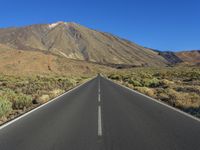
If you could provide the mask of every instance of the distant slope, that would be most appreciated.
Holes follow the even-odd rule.
[[[190,64],[200,64],[200,50],[194,50],[192,51],[187,51],[177,52],[176,55],[178,57],[184,62]]]
[[[150,49],[143,47],[131,42],[112,35],[107,33],[101,32],[96,31],[82,26],[75,23],[57,22],[58,23],[51,24],[31,25],[31,26],[16,28],[10,28],[0,29],[0,43],[7,45],[15,49],[26,50],[32,50],[49,51],[56,54],[69,58],[80,60],[84,60],[92,62],[96,62],[106,64],[128,64],[136,66],[163,66],[169,63],[168,61],[156,52]]]
[[[171,65],[179,64],[184,65],[184,64],[191,65],[199,65],[200,63],[200,50],[194,50],[182,51],[178,52],[168,51],[161,51],[154,49],[150,49],[156,52],[161,56],[167,60]]]
[[[175,54],[177,53],[171,52],[160,52],[160,55],[166,59],[166,60],[172,64],[175,64],[183,62],[184,61]]]
[[[45,52],[35,51],[30,51],[16,50],[8,47],[4,45],[0,44],[0,73],[7,74],[24,75],[45,74],[49,74],[70,75],[78,75],[82,74],[87,75],[95,74],[99,72],[105,73],[104,72],[115,70],[112,68],[101,65],[96,64],[87,62],[85,61],[81,61],[69,59],[62,56],[54,55],[50,53],[48,54],[43,53]]]

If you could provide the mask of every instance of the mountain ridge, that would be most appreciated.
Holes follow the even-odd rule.
[[[41,51],[46,53],[50,52],[50,53],[62,56],[68,58],[77,60],[81,60],[103,64],[120,65],[124,66],[128,65],[133,66],[164,66],[186,62],[194,63],[198,62],[199,54],[192,51],[185,54],[185,52],[180,52],[176,53],[174,52],[160,51],[153,49],[144,47],[126,39],[117,36],[110,33],[99,31],[85,27],[77,23],[71,22],[58,21],[54,23],[48,24],[37,24],[20,27],[12,27],[0,29],[0,44],[2,44],[12,48],[13,49],[22,50]],[[193,56],[195,55],[190,53],[196,53],[194,59],[186,59],[187,55]]]
[[[101,32],[81,26],[81,25],[71,22],[68,23],[64,22],[59,22],[51,24],[39,24],[22,27],[4,29],[0,29],[0,43],[11,46],[13,48],[23,50],[39,50],[50,51],[57,54],[62,55],[68,58],[83,60],[94,62],[102,63],[121,64],[133,64],[137,66],[148,65],[161,65],[163,66],[167,64],[167,61],[163,58],[159,56],[157,52],[152,51],[136,44],[113,35],[109,33]]]

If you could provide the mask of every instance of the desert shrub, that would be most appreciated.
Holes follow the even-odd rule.
[[[150,87],[156,87],[160,85],[160,81],[156,78],[153,78],[151,79],[146,78],[142,80],[143,86]]]
[[[137,74],[142,78],[152,78],[153,77],[151,73],[144,71],[146,72],[142,72],[142,71]]]
[[[9,101],[4,97],[0,97],[0,118],[6,115],[7,114],[12,111],[12,103]]]
[[[174,84],[174,82],[166,79],[162,79],[161,81],[160,79],[160,85],[165,86],[163,87],[168,87],[169,85]]]
[[[169,99],[169,95],[165,93],[159,93],[158,96],[159,99],[167,102]]]
[[[133,85],[126,82],[123,82],[122,84],[127,87],[131,88],[135,87]]]
[[[107,77],[114,80],[121,80],[121,76],[117,74],[112,74]]]
[[[17,94],[17,95],[15,99],[13,99],[13,108],[16,109],[21,109],[26,108],[30,106],[31,106],[32,102],[32,97],[28,95],[22,94],[24,93],[21,93]]]
[[[156,97],[156,93],[155,90],[151,89],[152,88],[142,87],[135,87],[134,89],[142,93],[151,97]]]
[[[110,79],[117,80],[121,82],[124,85],[139,91],[140,92],[160,100],[164,101],[169,104],[176,107],[188,112],[188,109],[196,115],[200,113],[200,67],[185,67],[180,66],[176,67],[169,67],[155,68],[151,67],[126,69],[115,72],[110,73]]]
[[[200,96],[200,86],[178,86],[176,89],[176,91],[181,92],[189,93],[193,92],[199,94]]]
[[[77,78],[78,81],[85,80],[89,78],[88,76],[82,76]]]
[[[3,89],[5,90],[1,91],[0,96],[6,98],[6,100],[12,103],[13,110],[14,109],[24,109],[22,108],[30,106],[32,102],[31,103],[32,98],[31,96],[23,94],[24,93],[17,93],[14,91],[10,89]]]
[[[57,86],[54,86],[54,88],[59,88],[65,90],[66,90],[76,85],[77,84],[76,80],[72,79],[63,79],[61,82],[60,80],[58,84],[57,82]],[[53,88],[52,90],[54,90]]]
[[[68,79],[64,80],[66,81],[67,84],[68,82],[68,86],[71,87],[75,86],[77,83],[75,79],[71,78],[72,79]]]
[[[193,107],[195,108],[200,106],[200,97],[199,95],[195,93],[191,93],[177,92],[177,91],[173,89],[170,89],[166,90],[166,92],[169,96],[169,101],[173,103],[175,106],[182,107]]]
[[[184,75],[192,80],[195,80],[196,78],[196,80],[199,79],[200,79],[200,71],[196,70],[191,70],[193,71],[185,72]]]
[[[24,76],[6,75],[0,74],[0,123],[4,121],[5,119],[9,119],[14,116],[21,112],[26,111],[26,108],[35,107],[34,103],[35,104],[42,104],[59,95],[65,91],[68,90],[76,85],[81,82],[82,82],[90,77],[88,76],[75,76],[53,75],[42,75]],[[7,115],[7,114],[11,114],[12,115]]]
[[[16,92],[10,89],[7,88],[3,89],[0,93],[0,97],[4,97],[5,98],[9,101],[11,101],[16,98],[17,94],[15,93]]]
[[[126,82],[130,80],[130,77],[126,75],[122,75],[121,77],[122,81]]]
[[[128,82],[128,83],[134,85],[132,86],[137,86],[141,87],[142,86],[141,82],[140,82],[136,80],[130,79]]]
[[[50,100],[50,96],[47,94],[45,94],[41,96],[36,100],[37,102],[37,103],[41,104],[45,103]]]
[[[65,91],[60,89],[56,89],[54,90],[49,92],[51,98],[53,98],[65,92]]]

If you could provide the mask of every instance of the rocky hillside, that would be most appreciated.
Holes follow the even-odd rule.
[[[176,55],[176,53],[172,52],[160,52],[159,54],[163,57],[171,64],[175,64],[183,62],[183,60],[181,58]]]
[[[190,64],[200,64],[200,50],[194,50],[192,51],[187,51],[177,52],[176,55],[178,57],[184,62]]]
[[[184,65],[199,65],[200,63],[200,50],[195,50],[181,51],[177,52],[169,51],[161,51],[153,49],[152,49],[153,51],[158,52],[158,54],[167,60],[170,65],[174,65],[178,64],[179,66],[179,64]]]
[[[165,66],[169,62],[164,58],[157,52],[147,48],[145,48],[129,41],[120,38],[107,33],[96,31],[82,26],[75,23],[57,22],[58,23],[48,24],[33,25],[24,27],[16,28],[8,28],[0,29],[0,43],[8,46],[18,50],[25,50],[50,52],[68,58],[106,64],[128,64],[136,66]]]
[[[79,76],[84,74],[85,75],[95,75],[99,72],[104,73],[108,71],[114,70],[113,68],[102,65],[99,65],[94,63],[86,62],[87,61],[69,59],[62,56],[57,55],[49,53],[45,53],[41,51],[29,51],[19,50],[13,49],[7,46],[0,44],[0,74],[17,75],[32,75],[43,74],[60,75]]]

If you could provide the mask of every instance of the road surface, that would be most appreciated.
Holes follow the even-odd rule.
[[[179,112],[157,103],[150,99],[127,89],[99,76],[88,82],[46,105],[14,122],[11,124],[0,129],[0,150],[200,150],[200,122]]]

